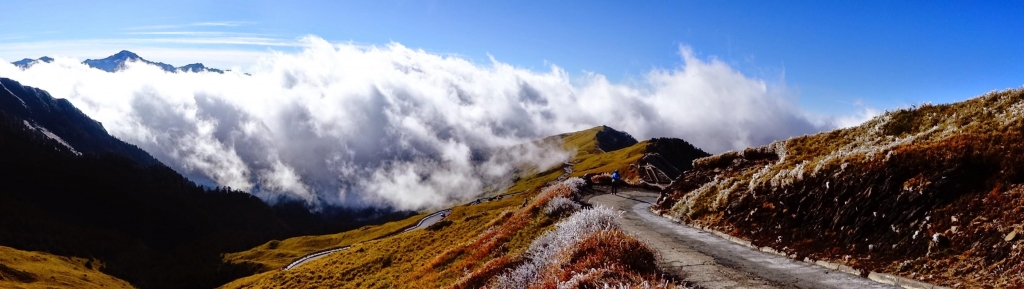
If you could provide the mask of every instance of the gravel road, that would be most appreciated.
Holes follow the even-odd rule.
[[[619,195],[601,194],[589,197],[589,202],[595,205],[601,205],[624,211],[623,218],[618,220],[623,229],[652,246],[661,256],[660,266],[670,273],[703,288],[895,288],[890,285],[879,283],[853,275],[833,271],[817,266],[762,252],[736,244],[703,231],[677,223],[651,213],[648,208],[658,197],[658,193],[634,189],[623,189]]]

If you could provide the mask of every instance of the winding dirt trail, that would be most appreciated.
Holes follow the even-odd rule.
[[[603,194],[589,196],[588,201],[595,205],[602,205],[624,211],[623,217],[618,221],[624,230],[645,241],[661,254],[660,266],[669,272],[702,288],[893,288],[895,287],[844,273],[832,271],[821,267],[762,252],[736,244],[703,231],[673,222],[650,212],[649,207],[659,197],[656,192],[627,188],[617,195]]]

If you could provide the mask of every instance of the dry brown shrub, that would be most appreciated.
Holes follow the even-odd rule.
[[[643,276],[656,276],[658,272],[656,264],[657,257],[652,249],[642,242],[617,229],[597,232],[580,241],[570,252],[566,252],[565,259],[555,265],[559,281],[567,281],[575,275],[595,269],[606,269],[618,274],[605,275],[606,277],[615,276],[623,278],[600,278],[593,280],[608,283],[628,283],[646,280]]]
[[[517,256],[516,257],[502,256],[489,261],[473,272],[458,280],[456,283],[449,287],[453,289],[474,288],[481,288],[487,284],[490,280],[492,278],[503,271],[516,266],[522,262],[522,258]]]
[[[596,175],[591,178],[591,182],[594,184],[603,185],[610,184],[612,179],[610,175],[604,174],[600,174],[602,175]]]
[[[475,284],[481,280],[487,280],[495,274],[500,272],[502,262],[511,262],[511,260],[499,261],[507,252],[507,244],[513,236],[529,225],[548,202],[557,197],[570,197],[576,189],[564,183],[558,183],[544,189],[525,207],[515,211],[505,211],[486,225],[489,229],[471,241],[454,247],[435,257],[429,264],[410,274],[410,278],[419,278],[431,271],[442,271],[446,270],[462,272],[469,270],[474,271],[464,280],[452,286],[463,286]],[[496,258],[488,260],[489,256]]]

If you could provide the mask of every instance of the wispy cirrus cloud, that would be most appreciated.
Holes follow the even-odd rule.
[[[171,29],[176,29],[186,27],[186,25],[173,25],[167,24],[169,25],[152,25],[138,26],[122,28],[122,30],[150,30]]]
[[[168,24],[152,25],[136,26],[123,28],[123,30],[153,30],[176,29],[192,27],[238,27],[258,24],[256,22],[242,21],[210,21],[208,22],[199,22],[184,24]]]
[[[142,32],[128,32],[123,34],[130,35],[171,35],[194,36],[248,36],[261,35],[265,35],[267,34],[244,33],[233,32],[215,31],[144,31]]]
[[[205,26],[226,27],[234,27],[257,24],[255,22],[241,21],[215,21],[211,22],[200,22],[190,24],[193,26]]]
[[[299,41],[289,40],[279,38],[261,37],[192,37],[190,38],[152,38],[128,39],[132,42],[151,43],[197,44],[222,45],[242,45],[265,46],[298,47],[302,45]]]

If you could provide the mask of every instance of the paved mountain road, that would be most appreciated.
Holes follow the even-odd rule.
[[[588,196],[589,202],[595,205],[602,205],[624,211],[619,223],[623,229],[651,245],[661,256],[660,266],[673,274],[702,288],[894,288],[894,286],[880,283],[841,272],[836,272],[817,266],[762,252],[731,242],[695,228],[676,223],[650,212],[649,207],[658,197],[658,193],[629,188],[617,195],[603,194]]]
[[[314,252],[299,258],[285,266],[282,270],[289,270],[330,254],[336,252],[348,249],[351,246],[346,246],[344,247],[336,248]],[[448,209],[436,212],[422,218],[417,224],[405,229],[398,233],[403,233],[428,227],[444,219],[451,213],[451,209]]]

